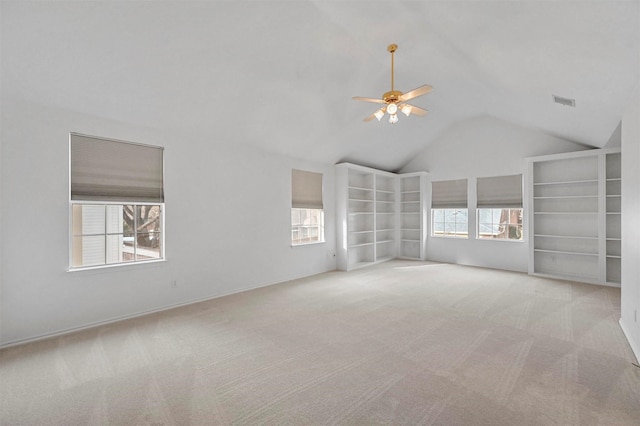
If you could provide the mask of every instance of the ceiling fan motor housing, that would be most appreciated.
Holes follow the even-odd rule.
[[[403,93],[401,91],[394,90],[384,93],[383,98],[383,99],[387,104],[392,103],[396,103],[398,102],[400,97]]]

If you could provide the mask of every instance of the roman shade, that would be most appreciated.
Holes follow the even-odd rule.
[[[163,178],[163,148],[111,140],[88,136],[71,134],[70,141],[70,174],[71,200],[81,201],[155,202],[160,203],[164,202]]]
[[[322,188],[322,173],[317,173],[292,169],[292,208],[323,209]]]
[[[432,208],[442,209],[449,208],[467,208],[467,179],[461,179],[457,180],[437,181],[432,182]]]
[[[522,179],[522,174],[505,176],[477,178],[477,208],[522,208],[523,204]]]

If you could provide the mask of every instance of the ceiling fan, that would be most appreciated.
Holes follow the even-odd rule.
[[[406,103],[407,101],[430,92],[433,88],[428,85],[424,85],[403,94],[401,91],[394,90],[394,54],[398,46],[395,44],[390,44],[387,49],[391,54],[391,90],[383,94],[381,99],[361,97],[352,97],[355,100],[384,104],[386,105],[379,109],[371,115],[364,119],[365,122],[371,121],[373,118],[377,118],[380,122],[386,111],[389,115],[389,123],[394,124],[398,122],[397,112],[400,111],[407,116],[411,114],[422,116],[426,115],[429,111]]]

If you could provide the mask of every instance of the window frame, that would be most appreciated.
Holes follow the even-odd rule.
[[[446,238],[460,240],[469,240],[469,208],[467,207],[464,208],[458,207],[454,208],[431,208],[430,215],[431,213],[431,228],[430,237],[437,238]],[[435,234],[435,224],[436,223],[435,216],[435,210],[466,210],[467,214],[467,220],[466,224],[467,226],[467,230],[466,234],[458,235]],[[445,225],[449,222],[437,222]],[[454,222],[452,223],[456,224],[459,222]]]
[[[107,201],[79,200],[70,200],[69,209],[69,272],[100,269],[153,263],[166,261],[165,250],[165,203],[153,202]],[[119,233],[109,233],[105,227],[105,233],[95,234],[73,234],[73,210],[75,205],[85,205],[106,206],[111,205],[134,206],[135,209],[140,206],[159,206],[160,210],[159,217],[159,231],[156,232],[160,234],[159,243],[159,254],[158,258],[135,260],[110,263],[98,264],[83,266],[73,266],[73,241],[74,237],[89,236],[97,236],[122,235]],[[134,225],[134,254],[136,254],[138,232],[136,231]],[[138,219],[135,215],[134,221]],[[124,230],[122,234],[124,237]]]
[[[290,212],[290,221],[291,219],[290,228],[291,232],[290,239],[290,244],[292,247],[296,247],[326,243],[325,236],[324,209],[301,208],[297,207],[291,207]],[[293,237],[294,232],[305,226],[301,225],[294,227],[293,218],[293,210],[313,210],[319,212],[319,222],[316,228],[318,229],[318,240],[314,241],[300,242],[296,243]],[[307,229],[313,228],[314,227],[308,226]]]
[[[520,207],[516,208],[508,207],[503,208],[497,207],[478,207],[476,210],[476,239],[482,241],[496,241],[516,243],[521,243],[525,242],[524,221],[524,207]],[[515,226],[519,226],[521,229],[521,239],[507,238],[481,238],[480,228],[481,224],[480,219],[480,214],[481,210],[520,210],[522,224],[513,224],[509,222],[505,224],[508,228],[510,225]],[[508,215],[509,219],[511,216],[509,213]],[[486,225],[486,222],[481,223]],[[494,225],[493,221],[491,225]]]

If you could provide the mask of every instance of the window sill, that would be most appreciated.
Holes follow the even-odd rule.
[[[154,260],[149,260],[133,262],[119,263],[113,264],[82,267],[68,268],[67,271],[72,273],[86,271],[98,271],[111,269],[116,268],[128,267],[135,266],[140,266],[153,264],[166,262],[166,259],[152,259]]]
[[[469,238],[468,236],[462,237],[451,236],[437,235],[431,235],[430,238],[453,239],[451,240],[469,240]]]
[[[291,244],[290,246],[293,248],[298,247],[313,246],[317,245],[326,244],[326,241],[320,241],[318,242],[313,242],[297,244]]]

